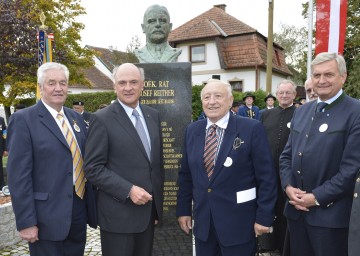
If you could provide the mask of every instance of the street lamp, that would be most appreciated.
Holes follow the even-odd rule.
[[[268,23],[268,29],[267,48],[267,56],[266,75],[266,91],[267,93],[271,93],[272,89],[272,66],[273,46],[273,14],[274,4],[274,0],[269,0]]]

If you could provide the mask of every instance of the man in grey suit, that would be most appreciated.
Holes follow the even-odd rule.
[[[318,99],[307,103],[295,110],[291,124],[289,139],[280,158],[280,174],[282,186],[287,197],[284,213],[287,219],[290,236],[291,256],[347,256],[349,223],[353,197],[355,178],[360,166],[360,151],[359,147],[360,135],[360,102],[346,95],[342,88],[347,76],[345,59],[336,53],[319,53],[311,64],[312,80]]]
[[[150,107],[139,104],[139,98],[144,87],[144,70],[126,62],[113,70],[114,88],[118,99],[110,105],[94,113],[90,122],[85,153],[85,172],[86,178],[98,187],[98,219],[100,227],[102,250],[103,256],[120,255],[131,256],[135,255],[142,256],[151,255],[154,232],[154,224],[160,220],[162,216],[163,190],[162,148],[161,143],[160,120],[158,111]],[[137,131],[140,125],[143,131]]]

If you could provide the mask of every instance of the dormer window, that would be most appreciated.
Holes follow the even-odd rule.
[[[190,46],[190,61],[193,63],[205,62],[205,45],[203,44],[201,45],[196,45]]]

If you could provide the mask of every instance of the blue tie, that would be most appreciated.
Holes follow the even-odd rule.
[[[324,102],[320,102],[317,104],[316,113],[321,112],[323,112],[323,109],[329,104]]]

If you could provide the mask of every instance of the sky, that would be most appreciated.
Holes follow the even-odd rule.
[[[131,41],[132,37],[137,36],[140,38],[143,46],[146,40],[141,28],[144,13],[146,8],[154,4],[166,6],[170,14],[170,20],[173,25],[173,30],[187,22],[193,18],[207,11],[217,4],[226,4],[226,12],[232,16],[257,30],[262,34],[267,37],[268,31],[268,14],[269,0],[182,0],[178,1],[172,0],[159,0],[155,1],[143,0],[98,0],[94,1],[84,0],[80,3],[86,10],[87,14],[80,17],[80,21],[85,24],[85,29],[80,33],[82,38],[81,43],[82,46],[88,45],[98,47],[109,48],[110,46],[120,51],[125,51],[127,46]],[[307,21],[301,15],[303,3],[308,2],[307,0],[274,0],[274,11],[273,32],[279,32],[281,24],[293,25],[297,27],[303,26],[307,26]]]

